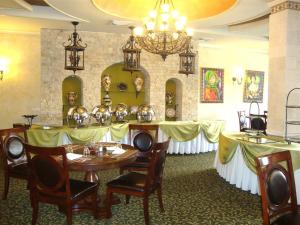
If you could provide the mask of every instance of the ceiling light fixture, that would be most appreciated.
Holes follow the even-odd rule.
[[[174,7],[172,0],[157,0],[156,4],[153,10],[150,11],[147,18],[145,20],[145,30],[141,27],[136,27],[134,30],[137,42],[141,48],[151,53],[158,54],[162,56],[164,61],[168,55],[180,53],[184,51],[189,43],[190,38],[193,34],[193,30],[185,28],[186,21],[186,17],[180,15],[178,11]]]
[[[141,70],[140,65],[140,57],[141,49],[138,47],[133,34],[134,27],[130,25],[129,29],[131,30],[131,34],[127,42],[122,48],[124,56],[124,61],[123,70],[126,71],[130,71],[131,73],[135,71],[139,71]]]
[[[192,52],[191,37],[190,38],[188,43],[186,46],[185,51],[179,54],[180,60],[180,66],[179,73],[186,74],[188,77],[188,74],[194,74],[195,72],[195,60],[196,54]]]
[[[185,29],[186,18],[179,15],[178,11],[174,7],[172,0],[157,0],[154,10],[150,11],[147,19],[146,17],[145,30],[141,27],[129,27],[131,31],[131,34],[127,43],[123,46],[124,62],[123,70],[132,72],[140,70],[140,58],[141,48],[151,53],[161,55],[164,61],[168,55],[179,53],[180,61],[180,66],[179,73],[186,74],[186,75],[195,73],[195,60],[196,54],[192,52],[192,46],[191,41],[193,33],[193,29]]]
[[[67,44],[64,43],[65,51],[65,70],[72,70],[74,73],[78,70],[84,70],[84,51],[87,46],[87,44],[82,45],[82,40],[77,32],[76,27],[79,23],[74,21],[72,23],[74,27],[74,32],[70,35],[68,39]]]

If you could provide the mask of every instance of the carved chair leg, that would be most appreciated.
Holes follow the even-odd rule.
[[[2,200],[6,200],[7,198],[9,187],[10,179],[6,171],[4,175],[5,176],[4,181],[4,189],[3,193]]]
[[[67,221],[67,225],[72,225],[72,205],[71,204],[67,204],[66,211]]]
[[[37,220],[38,216],[39,205],[38,201],[36,201],[33,197],[32,200],[32,205],[31,203],[32,207],[32,225],[36,225],[37,224]]]
[[[130,195],[126,195],[126,204],[128,204],[130,200],[131,195],[130,197]]]
[[[160,185],[157,189],[157,194],[159,202],[159,204],[161,212],[164,212],[164,209],[162,197],[162,190]]]
[[[150,225],[149,218],[149,201],[148,196],[144,196],[143,203],[144,213],[144,217],[145,223],[146,225]]]
[[[96,204],[98,204],[97,200],[98,194],[96,190],[95,192],[92,196],[93,199],[92,200],[94,204],[94,218],[97,218],[98,210],[98,205]]]
[[[112,204],[112,199],[113,193],[111,192],[110,191],[108,187],[107,192],[107,197],[106,195],[107,201],[107,207],[106,205],[107,209],[107,218],[111,218],[112,216],[112,208],[111,210]]]

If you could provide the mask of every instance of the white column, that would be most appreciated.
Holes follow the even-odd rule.
[[[286,1],[288,0],[273,0],[268,3],[271,8],[271,13],[269,23],[269,88],[268,92],[269,96],[268,103],[268,133],[279,135],[284,135],[285,121],[285,109],[286,97],[289,91],[293,88],[298,87],[300,88],[300,0]],[[298,118],[300,121],[300,108],[298,112],[293,114],[298,114]],[[300,126],[294,128],[298,129],[300,134]],[[300,94],[297,98],[300,99]]]

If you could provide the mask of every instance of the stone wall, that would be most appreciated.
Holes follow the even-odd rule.
[[[74,72],[64,70],[64,48],[62,45],[68,38],[71,32],[62,30],[42,29],[41,32],[41,112],[39,113],[41,122],[55,124],[62,124],[62,83],[65,78]],[[182,109],[181,113],[182,120],[190,120],[197,119],[198,110],[197,109],[199,86],[199,76],[190,75],[189,78],[182,74],[178,74],[179,64],[179,59],[178,55],[168,56],[165,62],[159,56],[142,51],[141,64],[149,75],[150,85],[146,85],[146,98],[149,99],[149,104],[153,105],[156,113],[156,119],[163,120],[165,115],[165,86],[167,79],[174,78],[182,82],[182,91],[181,95]],[[76,72],[81,78],[83,82],[83,104],[90,112],[95,105],[100,103],[101,95],[100,97],[101,89],[100,81],[102,72],[109,66],[115,63],[123,61],[123,54],[121,48],[128,38],[128,35],[124,35],[96,32],[86,32],[78,31],[84,43],[88,45],[85,52],[85,70]]]

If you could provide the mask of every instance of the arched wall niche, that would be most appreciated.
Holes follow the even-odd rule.
[[[136,71],[132,73],[123,70],[123,62],[119,62],[113,64],[109,66],[102,72],[101,76],[101,80],[105,75],[109,75],[111,80],[111,85],[108,94],[112,102],[113,110],[118,103],[123,103],[127,105],[129,110],[131,106],[137,106],[143,104],[149,104],[150,100],[150,77],[148,73],[143,67],[141,71]],[[141,91],[137,92],[135,87],[134,82],[137,77],[142,78],[144,82]],[[101,86],[100,102],[102,102],[102,98],[106,95],[106,91],[104,89],[102,85]],[[133,115],[128,117],[128,119],[133,119],[137,118]]]
[[[183,88],[182,81],[176,78],[171,78],[166,81],[165,88],[165,104],[166,102],[165,109],[166,113],[165,114],[165,120],[173,121],[178,120],[182,120],[182,93]],[[170,95],[172,96],[170,98],[169,94]],[[175,114],[174,116],[172,115]]]
[[[66,125],[67,123],[67,119],[66,121],[68,111],[71,107],[83,105],[82,85],[82,80],[79,76],[73,75],[72,75],[65,78],[62,83],[62,104],[63,102],[62,112],[63,124]]]

